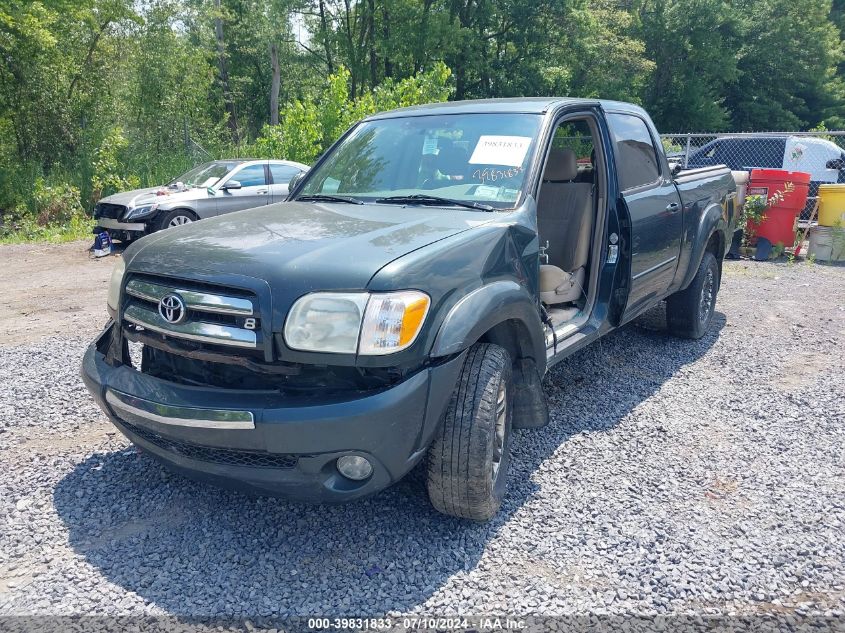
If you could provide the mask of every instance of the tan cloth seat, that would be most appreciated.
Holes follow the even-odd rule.
[[[539,236],[541,243],[548,242],[548,264],[540,267],[540,285],[541,301],[550,305],[577,301],[582,296],[590,247],[594,214],[592,183],[574,182],[578,174],[575,152],[568,149],[552,149],[546,164],[537,207]]]
[[[585,276],[585,268],[581,267],[573,273],[569,273],[556,266],[550,265],[540,265],[540,297],[542,302],[548,305],[552,305],[576,301],[582,295]]]

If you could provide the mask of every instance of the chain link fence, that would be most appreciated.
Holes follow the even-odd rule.
[[[826,183],[845,183],[845,131],[825,131],[820,132],[781,132],[726,134],[687,133],[687,134],[661,134],[662,143],[670,162],[680,163],[683,167],[691,169],[723,164],[736,171],[749,171],[756,168],[781,169],[811,173],[811,183],[807,205],[800,216],[803,221],[809,219],[818,194],[818,185]]]

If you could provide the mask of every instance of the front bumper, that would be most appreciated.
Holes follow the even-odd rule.
[[[180,385],[142,374],[130,366],[109,364],[98,345],[102,338],[89,347],[83,359],[82,376],[89,390],[117,428],[136,445],[171,468],[190,477],[226,487],[314,502],[341,502],[372,494],[399,480],[422,458],[442,417],[457,380],[463,358],[459,356],[437,366],[424,369],[386,390],[341,396],[289,397],[276,392],[230,390]],[[335,462],[342,455],[363,455],[373,464],[374,473],[366,480],[358,483],[341,476]],[[102,337],[111,336],[108,328]]]
[[[146,232],[146,224],[142,222],[122,222],[116,219],[106,218],[96,218],[95,220],[98,226],[106,229],[131,232]]]

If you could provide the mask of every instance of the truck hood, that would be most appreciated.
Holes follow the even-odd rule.
[[[160,186],[117,193],[103,198],[99,201],[103,203],[122,205],[131,209],[149,203],[167,204],[188,200],[195,200],[209,196],[205,188],[197,188],[180,190],[164,185]]]
[[[277,309],[304,294],[316,290],[363,289],[378,270],[395,259],[432,243],[495,220],[495,214],[466,210],[374,204],[361,205],[286,202],[228,214],[159,232],[140,240],[126,252],[128,271],[163,275],[207,281],[241,276],[260,279],[269,284]]]

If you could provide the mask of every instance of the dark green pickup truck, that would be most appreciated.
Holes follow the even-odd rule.
[[[665,299],[670,332],[684,337],[701,338],[710,326],[721,278],[721,263],[735,226],[735,185],[727,167],[682,172],[670,168],[651,120],[642,109],[625,103],[559,98],[446,103],[382,113],[356,124],[294,186],[287,202],[221,216],[144,237],[126,250],[111,279],[108,301],[111,321],[85,354],[82,372],[87,386],[115,425],[136,445],[174,469],[207,481],[305,500],[346,501],[382,490],[425,459],[430,500],[439,511],[481,521],[495,515],[506,492],[512,429],[542,427],[549,419],[540,379],[552,365]]]

